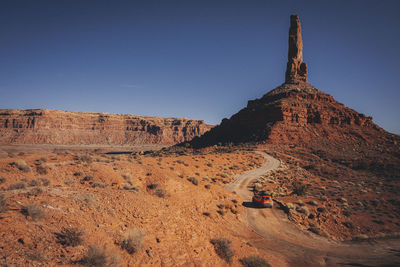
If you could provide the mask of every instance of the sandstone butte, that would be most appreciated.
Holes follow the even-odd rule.
[[[191,144],[195,147],[200,147],[223,143],[229,143],[236,144],[246,142],[254,142],[276,144],[285,144],[306,146],[316,149],[327,148],[336,149],[338,153],[359,152],[355,157],[362,157],[375,152],[384,156],[387,151],[393,158],[393,153],[398,154],[400,150],[400,136],[390,133],[381,128],[372,121],[372,117],[366,116],[336,101],[331,95],[319,90],[308,83],[307,74],[307,66],[303,61],[303,45],[299,17],[291,14],[289,34],[289,46],[287,68],[285,78],[285,83],[267,93],[259,99],[248,101],[248,105],[229,119],[223,119],[221,123],[202,136],[192,139]]]
[[[66,145],[132,145],[155,144],[168,145],[190,140],[194,137],[200,135],[209,130],[212,126],[206,124],[201,120],[192,120],[184,118],[172,118],[146,117],[130,115],[122,115],[102,113],[92,113],[76,112],[42,109],[18,110],[0,109],[0,144],[43,144]]]

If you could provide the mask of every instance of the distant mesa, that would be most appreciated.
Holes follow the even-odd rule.
[[[22,110],[2,109],[0,112],[0,144],[42,144],[65,145],[146,145],[150,144],[169,145],[190,140],[196,136],[200,136],[213,126],[205,124],[202,120],[193,120],[182,118],[171,118],[149,117],[100,113],[96,113],[74,112],[42,109]]]

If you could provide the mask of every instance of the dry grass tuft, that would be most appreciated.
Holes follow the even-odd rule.
[[[26,184],[23,182],[19,182],[17,183],[11,184],[8,186],[8,190],[13,190],[24,189],[26,188]]]
[[[198,184],[198,180],[194,177],[189,177],[187,180],[191,182],[193,184],[197,186]]]
[[[129,254],[133,254],[143,247],[144,243],[144,238],[145,234],[141,231],[135,228],[129,228],[125,233],[122,238],[122,243],[121,245],[122,249],[126,250]]]
[[[47,174],[48,172],[46,167],[41,165],[38,165],[36,168],[37,173],[43,175]]]
[[[123,175],[122,176],[126,182],[130,183],[131,185],[132,183],[132,177],[130,173],[127,173]]]
[[[85,266],[98,267],[113,267],[120,266],[120,259],[119,255],[110,251],[106,249],[103,249],[97,246],[91,245],[87,253],[78,263]]]
[[[18,169],[22,171],[27,172],[31,171],[31,169],[29,165],[23,160],[17,160],[15,161],[9,164],[11,164],[11,165],[16,167]]]
[[[164,190],[161,188],[157,188],[155,191],[155,195],[156,195],[161,198],[164,198],[166,194]]]
[[[228,239],[224,238],[215,238],[217,239],[213,239],[210,241],[214,246],[215,251],[219,257],[226,261],[228,263],[232,263],[232,259],[234,255],[234,253],[230,245],[231,243],[232,242]]]
[[[250,256],[242,259],[240,259],[240,261],[244,267],[270,267],[271,265],[267,263],[264,259],[258,256]]]
[[[39,220],[44,218],[45,217],[45,213],[43,209],[39,206],[35,204],[31,204],[22,208],[22,215],[23,213],[26,217],[27,216],[31,217],[32,220]]]
[[[70,246],[74,247],[82,244],[84,239],[83,238],[83,232],[81,231],[77,228],[63,228],[63,230],[59,233],[55,233],[57,239],[57,243],[61,244],[65,246]]]
[[[8,211],[8,206],[5,198],[3,194],[0,194],[0,213],[2,213]]]

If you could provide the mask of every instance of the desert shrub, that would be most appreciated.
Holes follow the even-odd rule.
[[[144,238],[145,234],[141,231],[135,228],[129,228],[122,237],[122,241],[121,245],[122,249],[126,250],[129,254],[133,254],[143,247],[144,243]]]
[[[90,181],[94,178],[93,177],[92,175],[87,175],[89,176],[85,176],[83,179],[83,181]]]
[[[57,243],[58,243],[65,246],[70,246],[74,247],[82,244],[83,242],[83,232],[81,231],[77,228],[63,228],[63,230],[59,233],[55,233],[57,239]]]
[[[3,194],[0,194],[0,213],[5,212],[8,210],[8,206],[5,198]]]
[[[30,196],[37,196],[43,193],[43,190],[39,187],[35,187],[25,194],[25,195],[29,197]]]
[[[296,205],[292,203],[286,203],[286,207],[289,209],[295,209],[296,207]]]
[[[163,198],[164,198],[166,194],[164,190],[161,188],[157,188],[155,191],[155,193],[158,197]]]
[[[120,262],[119,255],[118,255],[106,249],[103,249],[97,246],[95,246],[91,245],[87,253],[78,263],[85,266],[98,267],[110,267],[119,266],[119,260]]]
[[[40,178],[41,181],[43,186],[47,186],[50,185],[50,180],[49,180],[46,178]]]
[[[198,185],[198,180],[194,177],[189,177],[187,180],[191,182],[192,184],[197,185]]]
[[[210,241],[214,246],[215,251],[219,257],[226,261],[227,263],[231,263],[234,255],[234,253],[230,245],[231,243],[232,242],[228,239],[224,238],[215,238],[217,239],[213,239]]]
[[[43,175],[47,174],[48,172],[46,167],[41,165],[38,165],[36,168],[37,173]]]
[[[223,216],[224,214],[225,216],[225,211],[221,209],[216,211],[218,212],[216,213],[218,213]]]
[[[89,193],[87,194],[81,194],[77,196],[76,195],[76,199],[80,200],[80,201],[84,202],[90,207],[94,204],[95,204],[96,200],[95,202],[95,195],[93,194]]]
[[[24,188],[26,188],[26,184],[22,182],[17,182],[19,183],[15,183],[8,186],[8,190],[26,189]]]
[[[205,216],[209,217],[212,215],[208,212],[203,212],[202,214]]]
[[[29,172],[31,169],[29,165],[27,165],[27,163],[23,160],[17,160],[13,162],[12,161],[11,165],[16,167],[18,169],[25,172]]]
[[[309,209],[305,206],[301,207],[297,207],[296,210],[297,212],[305,214],[307,217],[309,214]]]
[[[271,265],[267,263],[264,259],[258,256],[250,256],[242,259],[240,259],[240,263],[241,262],[243,266],[248,267],[270,267]]]
[[[92,185],[93,188],[103,188],[107,187],[107,184],[105,183],[98,182],[94,182]]]
[[[32,261],[35,261],[40,263],[39,265],[43,265],[41,263],[43,263],[49,259],[43,250],[36,249],[34,250],[26,251],[25,254],[26,258],[27,258]],[[35,266],[38,264],[31,264],[28,266]]]
[[[308,228],[309,231],[321,236],[326,237],[328,237],[328,234],[320,228],[316,226],[310,226],[312,227]]]
[[[212,185],[209,184],[205,185],[206,190],[207,189],[210,189],[212,187],[210,186]]]
[[[124,190],[136,191],[137,193],[139,190],[139,188],[130,184],[124,184],[123,187]]]
[[[127,173],[121,176],[129,183],[132,183],[132,177],[130,173]]]
[[[22,213],[26,216],[30,216],[32,220],[39,220],[44,218],[44,210],[39,206],[35,204],[31,204],[27,206],[24,206],[22,209]]]
[[[292,183],[292,185],[293,193],[299,196],[303,196],[307,194],[309,187],[310,186],[296,181]]]
[[[28,184],[30,186],[39,186],[40,184],[40,182],[38,180],[34,179],[33,179],[29,181]]]
[[[158,185],[157,183],[155,183],[148,185],[147,188],[150,189],[155,189],[159,186]]]
[[[6,180],[6,178],[2,177],[0,177],[0,184],[4,183]]]
[[[76,172],[72,175],[76,176],[80,176],[83,174],[79,171],[77,172]]]
[[[87,155],[82,155],[75,158],[78,161],[83,162],[87,164],[93,163],[91,162],[93,161],[90,155],[86,154]]]

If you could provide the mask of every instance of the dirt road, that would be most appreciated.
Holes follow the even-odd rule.
[[[400,239],[373,240],[358,242],[346,242],[332,241],[301,229],[287,219],[287,215],[275,205],[273,209],[263,209],[255,208],[250,205],[252,194],[248,187],[251,181],[259,177],[268,171],[280,167],[280,162],[272,157],[263,152],[256,152],[265,157],[266,161],[260,168],[242,173],[233,183],[229,184],[226,188],[231,191],[235,191],[243,200],[243,205],[247,207],[247,226],[261,237],[250,241],[253,245],[260,249],[277,253],[282,255],[288,261],[291,266],[400,266]]]

